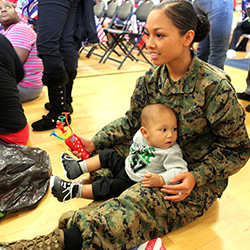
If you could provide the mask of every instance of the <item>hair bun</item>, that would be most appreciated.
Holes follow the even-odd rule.
[[[197,15],[198,19],[198,21],[195,34],[194,41],[195,42],[200,42],[204,40],[208,35],[210,31],[210,24],[207,18],[203,15]]]

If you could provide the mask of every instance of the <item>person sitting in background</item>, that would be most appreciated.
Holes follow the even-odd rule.
[[[9,1],[5,0],[0,0],[0,22],[3,28],[2,32],[9,40],[12,44],[18,55],[20,59],[23,64],[25,75],[23,79],[17,86],[21,102],[29,101],[38,97],[43,90],[42,75],[43,67],[42,60],[37,57],[36,40],[36,34],[32,28],[28,25],[20,21],[13,5]]]
[[[11,144],[18,144],[23,145],[27,144],[29,137],[29,128],[18,94],[17,83],[21,81],[24,76],[24,72],[22,64],[19,58],[12,45],[4,35],[0,34],[0,95],[0,138],[4,141]]]
[[[236,50],[246,51],[246,47],[248,40],[249,39],[244,40],[243,42],[243,39],[239,45],[238,44],[239,40],[243,33],[244,34],[250,34],[250,21],[249,17],[250,13],[250,6],[247,6],[246,8],[246,12],[247,18],[245,18],[242,22],[238,23],[235,29],[234,30],[232,38],[229,46],[229,50],[227,52],[227,58],[232,58],[236,57]]]
[[[246,80],[247,87],[246,88],[244,92],[238,92],[237,95],[238,99],[248,101],[250,102],[250,63],[249,65],[248,74]],[[248,112],[250,112],[250,104],[246,106],[245,109]]]

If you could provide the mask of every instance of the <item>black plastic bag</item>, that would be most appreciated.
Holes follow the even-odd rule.
[[[48,189],[50,176],[52,171],[49,157],[47,153],[39,148],[27,146],[11,144],[8,144],[0,140],[0,212],[2,216],[10,212],[33,209],[37,206],[42,198],[46,193]]]

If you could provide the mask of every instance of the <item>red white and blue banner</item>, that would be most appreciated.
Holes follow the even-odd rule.
[[[141,245],[133,248],[129,250],[166,250],[166,249],[163,244],[161,238],[155,238],[155,239],[148,241]]]
[[[33,19],[37,19],[38,15],[38,0],[20,0],[20,1],[22,5],[22,14],[27,17]]]

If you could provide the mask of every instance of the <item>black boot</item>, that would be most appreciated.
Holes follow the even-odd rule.
[[[35,130],[40,131],[50,130],[56,128],[56,123],[58,119],[58,117],[62,115],[62,112],[69,112],[69,110],[65,102],[66,96],[65,85],[68,81],[68,76],[65,70],[64,72],[57,73],[51,74],[53,73],[46,74],[46,72],[43,76],[43,82],[48,88],[48,92],[49,100],[51,105],[51,109],[47,115],[46,116],[42,116],[42,119],[37,121],[32,124],[32,128]],[[71,119],[69,115],[68,116],[68,122],[71,123]]]
[[[73,108],[71,104],[73,100],[72,95],[72,91],[74,80],[76,76],[77,72],[75,71],[67,71],[68,75],[68,79],[69,79],[66,85],[66,105],[69,107],[67,107],[68,109],[68,113],[69,111],[71,115],[73,112]],[[44,105],[45,109],[49,111],[51,110],[51,106],[50,102],[49,102]]]

